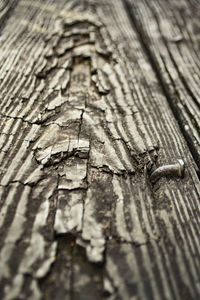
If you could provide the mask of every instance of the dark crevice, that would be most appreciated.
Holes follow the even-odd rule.
[[[58,244],[57,247],[56,258],[49,271],[44,277],[38,279],[38,283],[43,296],[43,300],[48,299],[57,299],[62,296],[70,295],[70,280],[72,268],[72,250],[74,246],[76,237],[70,234],[63,235],[59,235],[54,237]],[[65,267],[63,270],[63,265]],[[63,282],[63,278],[64,280],[65,282]],[[65,283],[65,287],[64,284]]]
[[[160,71],[159,65],[155,56],[148,45],[149,42],[150,44],[149,38],[139,19],[137,15],[137,10],[135,6],[134,8],[134,12],[132,7],[134,4],[133,2],[131,5],[129,0],[125,0],[124,2],[123,0],[124,7],[129,19],[134,31],[136,32],[143,48],[156,75],[158,81],[160,85],[170,107],[173,114],[179,125],[179,127],[187,143],[188,147],[199,170],[197,170],[197,175],[199,174],[200,166],[200,159],[199,154],[193,143],[193,141],[191,135],[185,130],[180,113],[178,108],[174,102],[166,84],[162,76],[161,69]],[[158,22],[159,24],[159,20],[157,20]],[[155,18],[157,19],[156,15]]]
[[[37,120],[33,122],[26,119],[26,117],[24,117],[12,116],[0,113],[0,117],[8,118],[9,119],[20,120],[24,123],[26,123],[30,125],[30,126],[35,125],[41,126],[45,128],[46,127],[50,126],[51,125],[56,125],[62,129],[68,129],[69,127],[69,125],[61,125],[58,123],[54,122],[50,122],[46,124],[45,123],[50,120],[52,120],[50,119],[56,115],[52,115],[45,118],[46,119],[41,120]],[[78,110],[80,110],[75,107],[74,108]],[[5,133],[0,133],[3,134],[7,134]],[[11,135],[10,133],[9,135]]]
[[[36,123],[27,120],[22,117],[12,116],[0,113],[0,116],[3,117],[16,120],[20,120],[25,123],[28,123],[30,125],[39,125],[35,122]]]
[[[23,182],[19,180],[13,180],[8,183],[4,185],[5,184],[0,184],[0,187],[7,187],[13,184],[18,183],[24,186],[27,186],[32,187],[36,185],[39,181],[39,179],[37,183],[32,184]]]
[[[100,166],[90,165],[91,170],[92,169],[95,169],[106,174],[109,174],[113,176],[115,175],[116,176],[126,178],[130,176],[130,177],[135,176],[136,172],[134,171],[128,171],[124,170],[118,171],[118,172],[111,169],[110,169],[108,165],[104,165]]]
[[[84,248],[76,244],[76,235],[68,233],[69,234],[63,234],[55,235],[55,241],[57,241],[57,245],[56,258],[49,271],[43,278],[38,279],[38,283],[43,296],[42,300],[53,299],[57,300],[60,299],[102,299],[104,265],[100,266],[89,262],[86,256],[86,252]],[[87,275],[90,279],[89,283],[84,284],[84,278]]]
[[[43,165],[44,170],[45,168],[49,168],[51,166],[56,166],[72,157],[77,157],[81,159],[88,159],[88,152],[85,152],[81,151],[81,149],[75,148],[71,151],[62,151],[55,154],[51,154],[49,160],[45,163],[43,164],[42,161],[43,159],[44,161],[45,157],[41,159],[41,160],[37,158],[36,151],[39,149],[37,149],[33,151],[35,160],[36,161],[38,165]]]
[[[83,116],[85,111],[83,108],[80,118],[80,122],[78,132],[78,139],[77,137],[78,141],[78,146],[79,144],[80,137],[82,126],[83,120]]]

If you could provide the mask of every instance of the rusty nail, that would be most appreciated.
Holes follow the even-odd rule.
[[[150,179],[153,181],[154,181],[159,178],[168,175],[172,175],[177,176],[183,178],[184,174],[184,163],[182,159],[178,159],[176,164],[166,165],[162,166],[158,168],[150,175]]]

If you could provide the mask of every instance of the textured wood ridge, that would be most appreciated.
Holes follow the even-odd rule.
[[[199,182],[195,169],[196,164],[149,59],[122,1],[118,0],[88,1],[51,0],[39,1],[24,1],[20,0],[4,24],[0,40],[0,187],[0,298],[5,300],[34,299],[197,299],[200,293],[199,204],[200,193]],[[150,173],[162,164],[176,163],[178,158],[182,158],[186,166],[184,178],[164,177],[153,183],[150,179]]]

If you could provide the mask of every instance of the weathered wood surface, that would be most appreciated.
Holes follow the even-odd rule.
[[[6,6],[7,18],[2,17],[2,30],[0,40],[1,89],[0,94],[0,135],[0,198],[0,275],[1,279],[0,298],[5,300],[20,299],[197,299],[200,293],[199,204],[200,192],[194,156],[174,115],[173,107],[164,93],[162,85],[136,28],[130,18],[131,11],[127,12],[127,3],[119,0],[87,1],[21,1],[15,3],[15,7]],[[151,172],[160,165],[176,162],[181,157],[186,165],[185,178],[164,177],[153,184],[150,179]],[[189,119],[187,126],[194,132]],[[179,110],[179,117],[187,118]],[[184,93],[181,88],[177,83],[177,89]],[[138,1],[137,5],[143,5],[143,1]],[[142,25],[147,20],[141,18]]]
[[[173,112],[180,126],[182,132],[187,142],[191,152],[198,166],[197,171],[199,175],[200,163],[200,94],[199,88],[200,72],[199,56],[200,42],[199,36],[200,28],[200,5],[199,1],[191,1],[183,0],[177,1],[171,0],[167,1],[157,0],[147,0],[137,1],[127,0],[125,3],[132,22],[137,30],[150,59],[158,76]]]

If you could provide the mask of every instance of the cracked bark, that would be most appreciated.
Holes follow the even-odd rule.
[[[103,299],[197,299],[199,292],[199,256],[198,238],[199,214],[199,185],[193,158],[152,67],[136,31],[131,25],[122,1],[63,1],[20,1],[2,30],[0,59],[1,69],[0,157],[1,161],[0,174],[0,291],[1,299]],[[153,184],[148,177],[156,167],[173,162],[182,157],[186,165],[185,179],[163,178]]]

